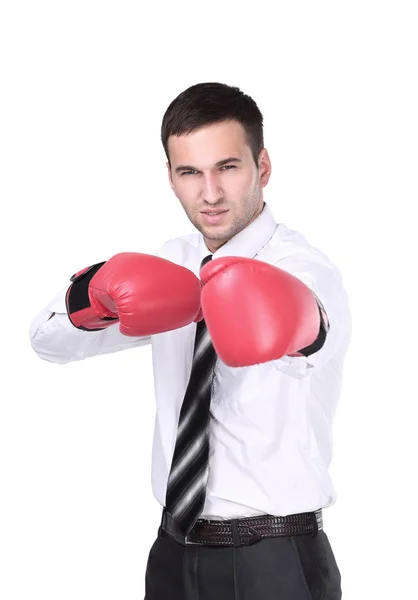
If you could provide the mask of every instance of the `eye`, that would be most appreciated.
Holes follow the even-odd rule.
[[[191,175],[197,173],[197,171],[195,170],[190,170],[188,171],[183,171],[181,174],[181,176],[186,175]]]
[[[234,165],[225,165],[220,168],[223,169],[227,170],[236,168],[236,166]]]

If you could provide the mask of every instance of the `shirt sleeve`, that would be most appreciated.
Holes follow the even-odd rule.
[[[120,333],[118,323],[96,332],[77,329],[70,321],[66,310],[65,297],[68,286],[60,291],[33,319],[29,328],[29,335],[32,348],[39,357],[47,361],[62,364],[83,359],[97,355],[115,352],[148,344],[151,342],[151,336],[137,337],[126,336]]]
[[[289,256],[276,262],[275,266],[284,270],[298,278],[314,292],[319,306],[325,311],[328,323],[328,330],[323,344],[318,350],[306,356],[285,356],[272,362],[278,370],[291,376],[300,379],[310,375],[315,370],[320,368],[341,351],[343,356],[348,346],[351,335],[351,317],[348,296],[343,284],[342,277],[337,267],[330,262],[325,256],[313,249],[307,249],[293,256]]]

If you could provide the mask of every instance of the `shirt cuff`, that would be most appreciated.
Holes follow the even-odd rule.
[[[294,378],[301,379],[308,375],[310,371],[314,366],[309,360],[309,357],[302,356],[294,357],[284,356],[279,359],[272,361],[273,366],[279,371]]]
[[[49,310],[52,313],[67,313],[65,298],[66,298],[66,293],[69,286],[66,286],[47,304],[45,308]]]

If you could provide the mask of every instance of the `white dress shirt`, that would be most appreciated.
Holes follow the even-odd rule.
[[[210,416],[210,453],[206,501],[201,517],[209,519],[228,519],[262,514],[285,515],[328,507],[335,502],[336,495],[328,470],[332,456],[332,423],[341,389],[344,359],[351,334],[351,319],[348,300],[339,271],[322,252],[310,245],[303,235],[276,221],[266,203],[262,213],[246,228],[233,237],[213,254],[213,259],[225,256],[242,256],[270,263],[296,276],[315,292],[326,310],[330,327],[324,345],[312,355],[287,357],[248,367],[230,368],[218,358],[215,367]],[[30,326],[30,336],[33,349],[42,359],[61,364],[151,343],[155,386],[156,414],[152,454],[152,490],[157,501],[164,507],[168,476],[173,456],[181,406],[191,372],[196,323],[171,331],[147,337],[128,337],[121,334],[117,324],[96,332],[81,331],[71,324],[66,313],[64,288],[33,320]],[[199,232],[168,240],[161,248],[159,256],[188,268],[198,277],[201,262],[210,252]]]

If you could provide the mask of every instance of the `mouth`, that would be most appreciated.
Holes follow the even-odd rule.
[[[206,212],[202,211],[201,213],[205,222],[211,224],[217,223],[221,221],[224,217],[228,211],[229,210],[225,210],[221,211],[211,211]]]

